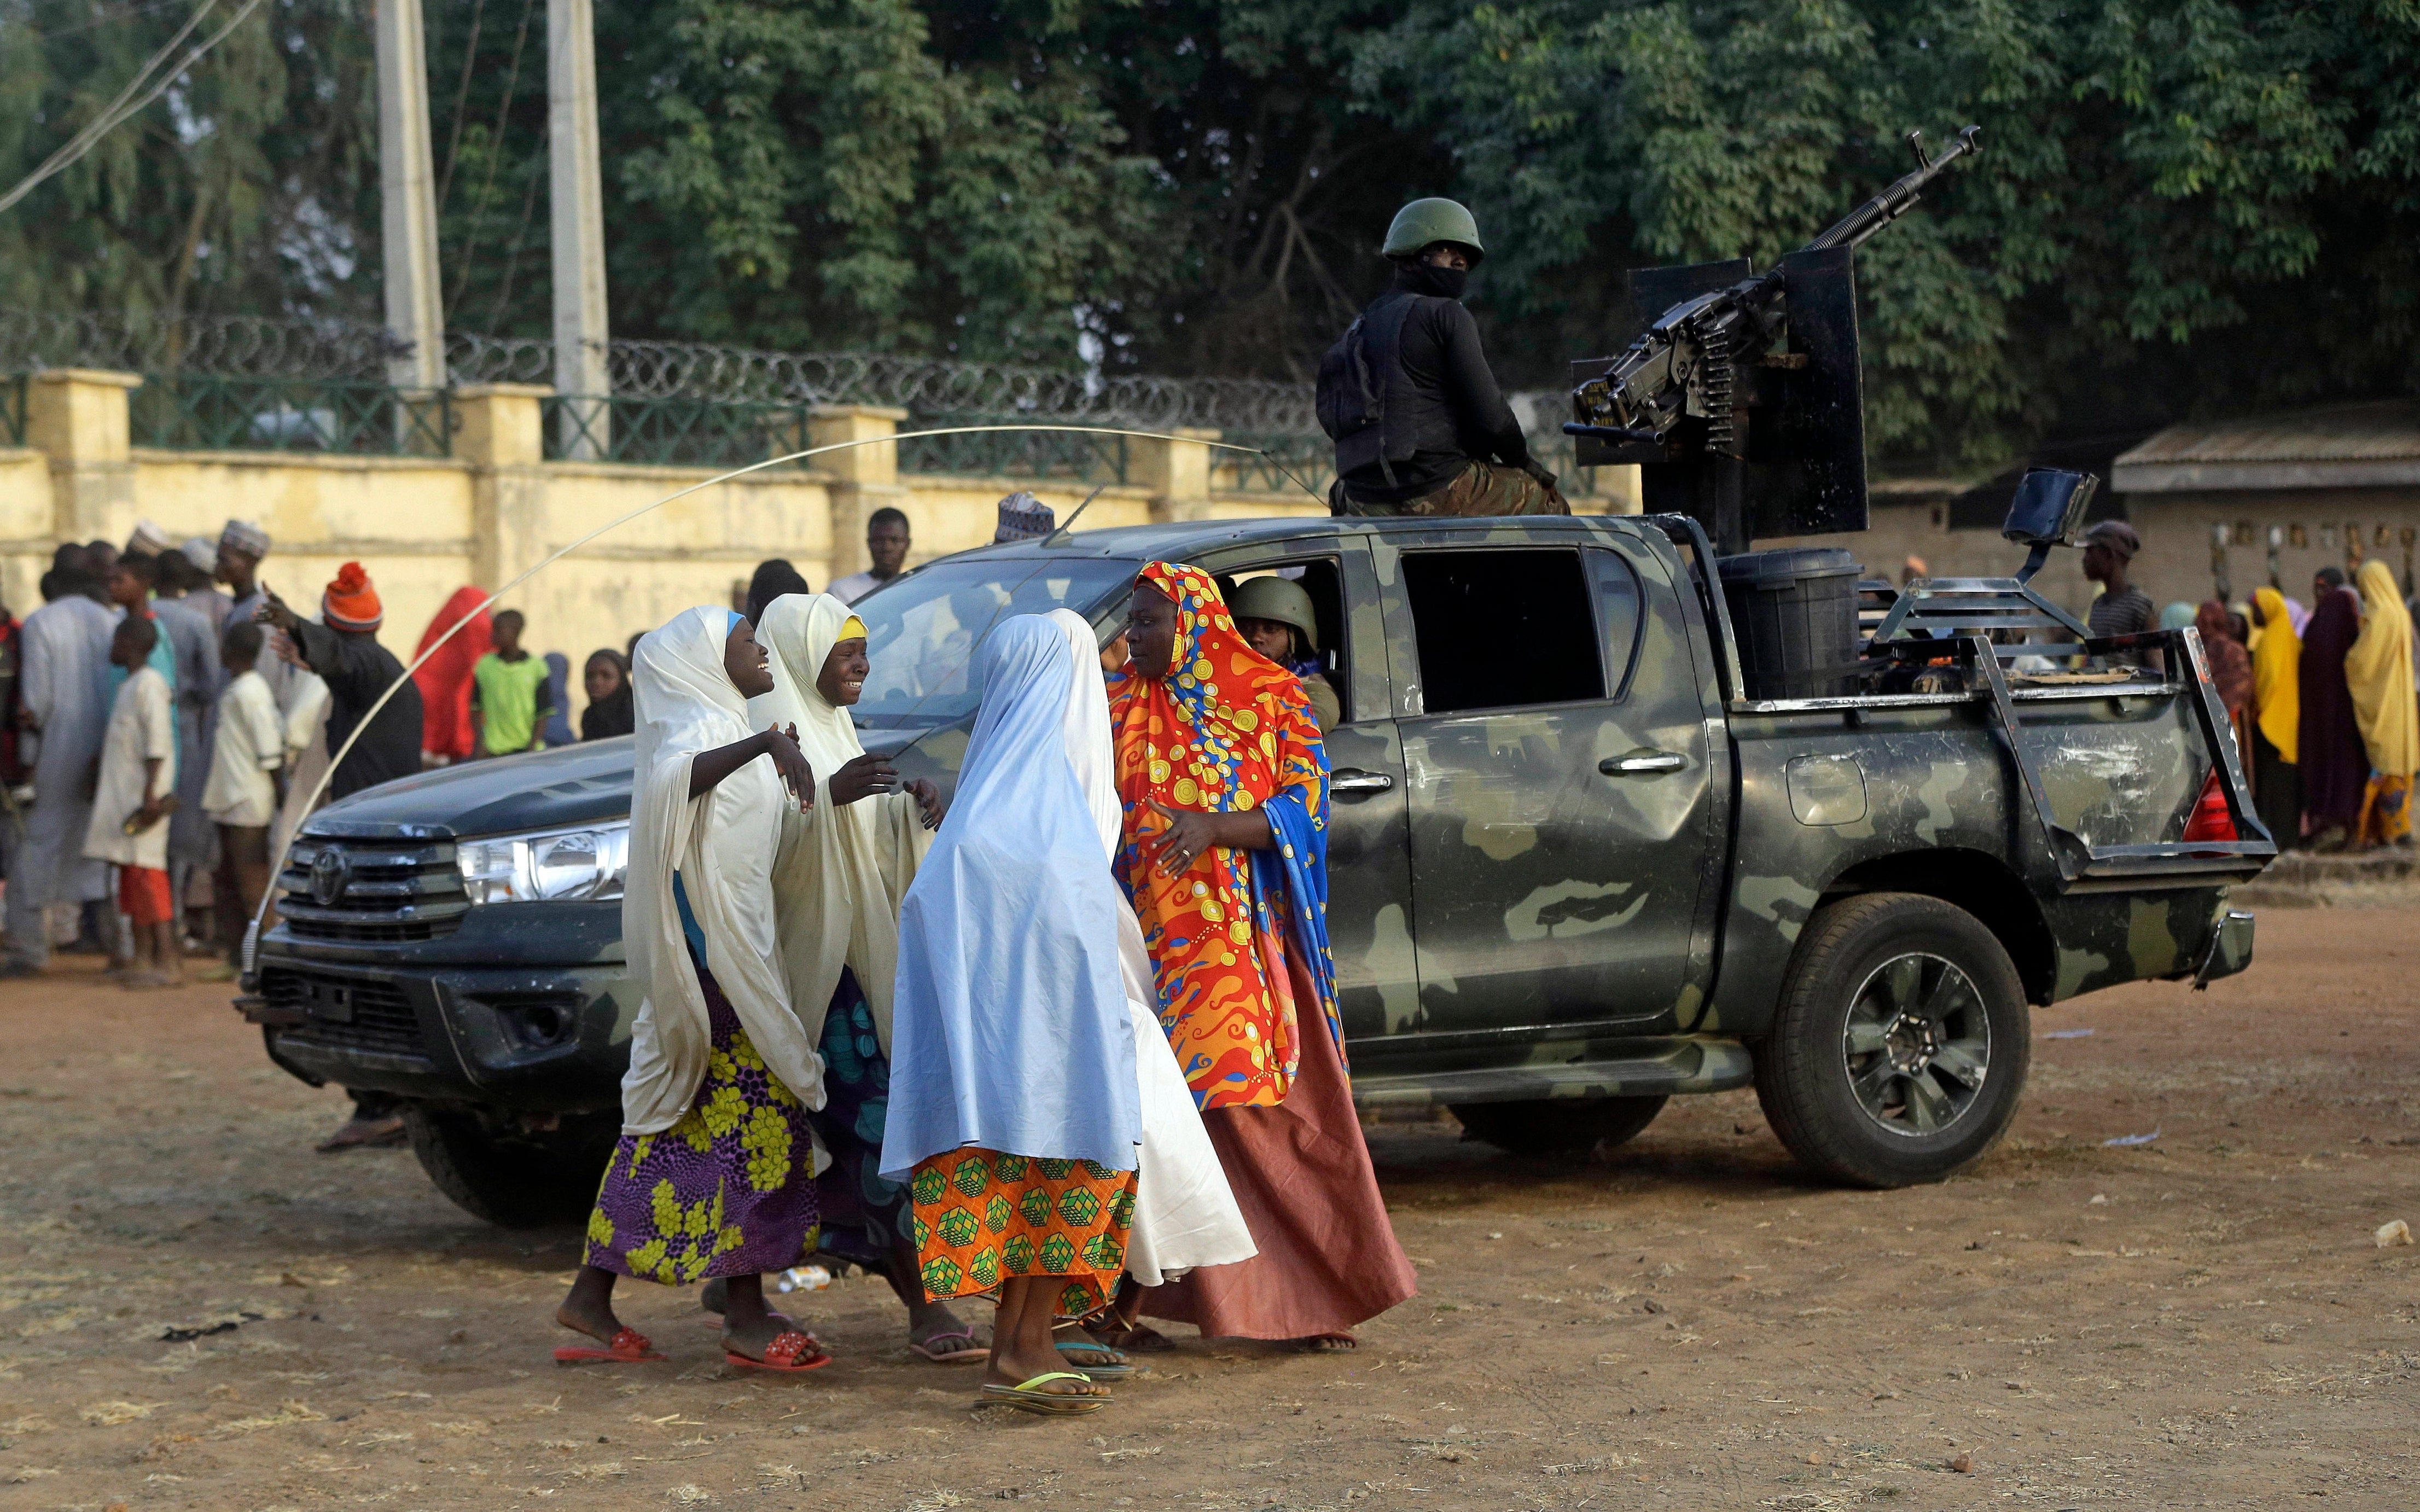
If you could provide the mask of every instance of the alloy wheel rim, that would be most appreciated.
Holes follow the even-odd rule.
[[[1978,1102],[1987,1082],[1992,1049],[1988,1013],[1980,992],[1960,966],[1937,955],[1914,951],[1886,959],[1870,973],[1853,996],[1841,1038],[1843,1069],[1854,1096],[1869,1120],[1897,1137],[1921,1138],[1938,1135],[1962,1122]]]

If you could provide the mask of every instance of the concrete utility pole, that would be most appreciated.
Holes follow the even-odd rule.
[[[390,364],[390,382],[404,389],[436,389],[445,386],[443,319],[440,290],[433,165],[421,0],[375,0],[375,50],[378,84],[385,310],[389,328],[399,340],[411,344],[410,352]]]
[[[610,393],[607,342],[609,338],[591,0],[548,0],[550,178],[555,391],[560,395],[602,397]],[[561,407],[559,445],[566,458],[596,459],[610,446],[610,408],[598,403]]]

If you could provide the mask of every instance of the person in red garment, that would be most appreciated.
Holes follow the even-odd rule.
[[[415,649],[415,661],[450,629],[468,616],[471,620],[411,675],[424,702],[423,759],[437,765],[470,760],[476,752],[476,732],[470,714],[474,667],[492,648],[492,626],[485,591],[473,585],[456,590],[427,626]]]
[[[1125,634],[1131,660],[1110,685],[1110,713],[1126,839],[1116,870],[1135,907],[1155,970],[1161,1019],[1259,1253],[1246,1262],[1206,1267],[1139,1295],[1139,1311],[1196,1325],[1204,1335],[1293,1340],[1308,1350],[1352,1349],[1351,1328],[1415,1294],[1415,1274],[1391,1230],[1351,1099],[1325,922],[1327,767],[1311,705],[1298,678],[1254,650],[1238,631],[1214,580],[1196,568],[1154,561],[1138,575]],[[1101,1322],[1125,1348],[1152,1348],[1156,1336],[1136,1325],[1138,1298]]]

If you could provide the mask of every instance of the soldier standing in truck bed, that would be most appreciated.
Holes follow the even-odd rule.
[[[1485,356],[1474,320],[1459,301],[1469,272],[1484,256],[1475,220],[1465,207],[1450,199],[1429,198],[1410,202],[1394,217],[1382,250],[1398,266],[1392,286],[1371,304],[1322,363],[1319,386],[1320,419],[1337,444],[1338,480],[1331,490],[1331,512],[1357,515],[1479,516],[1570,513],[1554,475],[1530,456],[1522,429],[1502,397]]]

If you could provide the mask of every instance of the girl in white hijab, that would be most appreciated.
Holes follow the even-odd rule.
[[[772,688],[765,653],[745,620],[721,608],[690,609],[640,641],[634,660],[637,745],[630,849],[623,907],[623,939],[631,979],[642,992],[623,1089],[625,1126],[589,1223],[585,1262],[556,1316],[559,1323],[603,1342],[605,1348],[558,1348],[558,1362],[662,1359],[613,1312],[612,1290],[619,1274],[682,1286],[718,1275],[731,1278],[723,1344],[733,1364],[796,1372],[830,1363],[814,1339],[766,1309],[760,1273],[798,1264],[818,1219],[808,1109],[823,1104],[822,1068],[780,969],[771,876],[783,811],[813,803],[814,775],[788,731],[749,732],[744,699]]]
[[[1154,1287],[1177,1279],[1197,1267],[1235,1263],[1251,1257],[1257,1251],[1158,1017],[1155,974],[1133,909],[1121,894],[1115,921],[1124,986],[1135,1037],[1141,1124],[1135,1214],[1125,1251],[1127,1286]],[[1077,663],[1064,717],[1067,754],[1101,836],[1105,854],[1113,858],[1123,843],[1123,814],[1116,789],[1106,687],[1093,626],[1072,611],[1058,608],[1045,616],[1065,635]],[[1057,1330],[1057,1348],[1090,1374],[1124,1363],[1125,1357],[1070,1320]]]
[[[758,617],[758,637],[769,652],[773,690],[750,700],[752,726],[793,729],[808,763],[822,775],[820,804],[784,817],[774,874],[782,959],[793,1003],[824,1059],[826,1102],[809,1116],[832,1161],[818,1179],[822,1251],[884,1274],[909,1312],[908,1347],[937,1364],[979,1361],[987,1353],[972,1330],[921,1286],[907,1188],[879,1175],[878,1161],[888,1112],[892,992],[896,970],[898,905],[943,813],[939,789],[927,777],[901,783],[888,760],[865,754],[848,709],[860,700],[868,671],[865,627],[844,601],[830,595],[787,595],[775,599]]]

